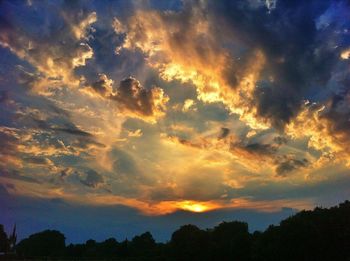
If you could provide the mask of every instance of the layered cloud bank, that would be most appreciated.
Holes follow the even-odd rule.
[[[156,1],[131,1],[127,3],[71,2],[62,1],[50,3],[31,1],[19,3],[4,0],[0,5],[0,39],[1,53],[0,104],[2,112],[0,118],[0,182],[9,194],[31,197],[57,198],[89,205],[127,205],[149,215],[168,214],[180,209],[197,212],[228,208],[249,208],[264,211],[276,211],[282,207],[304,208],[330,201],[317,188],[329,185],[330,192],[346,197],[348,192],[332,187],[336,180],[346,179],[350,166],[349,17],[350,5],[345,1],[261,1],[257,0],[209,1],[182,1],[161,5]]]

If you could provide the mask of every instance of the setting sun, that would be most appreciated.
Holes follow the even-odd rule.
[[[183,210],[194,212],[198,213],[208,211],[217,208],[214,204],[210,203],[206,203],[191,201],[183,201],[178,203],[179,208]]]

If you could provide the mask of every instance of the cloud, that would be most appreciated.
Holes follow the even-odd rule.
[[[38,180],[32,177],[27,177],[29,176],[22,175],[16,171],[9,171],[5,169],[0,168],[0,178],[4,178],[12,180],[16,180],[23,181],[28,183],[32,183],[41,184]],[[13,187],[15,190],[15,185],[11,184],[14,185],[10,187]]]
[[[191,107],[193,107],[195,104],[194,100],[190,99],[186,99],[183,106],[182,111],[185,112],[189,111]]]
[[[93,57],[93,50],[86,42],[87,32],[92,23],[96,22],[96,13],[79,12],[78,14],[67,7],[62,13],[60,18],[63,22],[63,25],[54,24],[55,16],[50,20],[51,26],[47,28],[45,24],[38,25],[46,32],[40,34],[42,31],[32,28],[33,24],[25,24],[16,16],[11,16],[5,13],[1,14],[0,31],[2,32],[0,38],[0,45],[10,50],[20,58],[30,63],[38,72],[42,74],[37,80],[35,84],[31,80],[32,86],[37,91],[42,91],[48,87],[47,85],[55,85],[58,81],[69,86],[77,86],[80,80],[75,75],[73,71],[77,67],[85,65],[87,60]],[[14,7],[8,2],[2,2],[3,8],[10,10]],[[31,11],[35,10],[32,6]],[[42,8],[48,8],[43,5]]]
[[[305,137],[308,139],[308,147],[313,148],[323,153],[317,162],[321,165],[327,164],[331,161],[344,162],[348,165],[350,164],[349,151],[349,139],[350,135],[349,130],[349,122],[350,112],[347,105],[349,97],[349,94],[344,94],[344,96],[335,95],[329,99],[329,101],[326,105],[306,103],[297,118],[287,125],[286,130],[287,134],[295,139]]]
[[[100,74],[99,80],[95,82],[86,88],[85,87],[82,91],[93,96],[97,93],[101,97],[114,101],[116,106],[122,113],[125,116],[133,117],[141,119],[154,124],[158,119],[163,117],[166,112],[166,106],[170,98],[164,93],[163,89],[154,86],[148,89],[144,88],[137,79],[130,77],[120,81],[119,85],[114,91],[113,85],[114,81],[110,79],[104,74]]]
[[[95,92],[103,97],[108,97],[113,91],[113,85],[114,81],[108,78],[107,75],[103,74],[100,74],[99,76],[99,80],[91,84],[91,89]]]
[[[111,99],[117,102],[117,105],[122,111],[131,116],[143,119],[152,123],[156,122],[157,119],[165,115],[166,107],[169,98],[160,87],[153,87],[149,89],[144,88],[135,78],[130,77],[121,81],[119,86],[116,91],[116,93],[111,95]]]
[[[230,56],[229,51],[220,46],[219,40],[222,39],[207,13],[205,4],[192,5],[187,3],[181,12],[138,11],[123,24],[126,29],[126,35],[124,43],[121,47],[130,50],[141,50],[147,58],[149,65],[157,69],[164,80],[178,80],[184,83],[190,82],[196,86],[198,99],[208,103],[221,102],[225,104],[231,112],[239,114],[244,121],[254,128],[266,128],[266,123],[255,119],[256,112],[255,107],[251,105],[256,82],[265,62],[264,54],[258,49],[253,50],[248,57],[239,61]]]
[[[326,84],[331,77],[331,72],[339,61],[338,52],[333,50],[334,42],[341,41],[339,36],[327,29],[317,29],[315,20],[331,7],[331,1],[326,1],[321,4],[317,1],[302,2],[297,0],[295,5],[285,2],[268,1],[264,4],[251,5],[254,1],[241,1],[237,2],[223,1],[192,2],[185,2],[181,11],[169,11],[137,10],[134,15],[123,21],[114,24],[116,33],[125,34],[125,42],[119,47],[129,50],[140,50],[145,54],[148,64],[159,71],[161,77],[168,81],[175,80],[192,83],[197,89],[198,99],[207,102],[222,102],[230,112],[238,114],[241,120],[254,129],[266,129],[272,126],[281,129],[292,119],[297,116],[302,106],[304,97],[316,86]]]
[[[138,129],[134,131],[128,131],[128,137],[137,137],[137,138],[142,136],[143,134],[141,129]]]
[[[350,58],[350,48],[348,49],[344,49],[346,50],[342,51],[340,55],[341,59],[342,59],[346,60]]]
[[[330,30],[318,30],[315,22],[331,5],[332,1],[325,1],[321,4],[317,1],[297,1],[293,4],[283,1],[277,1],[276,7],[268,12],[262,8],[250,10],[244,0],[239,2],[242,4],[231,3],[227,0],[216,4],[213,0],[208,6],[225,16],[226,28],[241,41],[246,43],[251,48],[259,48],[263,53],[267,61],[265,65],[264,72],[257,83],[254,96],[257,107],[257,116],[270,121],[273,126],[281,128],[297,115],[302,105],[303,98],[310,89],[327,83],[331,76],[331,71],[335,69],[338,61],[337,53],[332,45],[340,39]]]
[[[96,188],[101,184],[105,182],[104,181],[103,176],[97,173],[96,171],[92,170],[88,170],[87,172],[86,170],[86,174],[85,178],[81,179],[81,183],[89,187]]]
[[[0,163],[0,166],[4,168],[12,166],[16,166],[19,167],[22,165],[20,160],[18,159],[17,154],[17,148],[19,141],[19,136],[15,128],[0,127],[0,154],[2,155],[2,159]]]
[[[237,208],[275,209],[274,203],[284,206],[306,202],[302,195],[278,202],[264,201],[260,189],[271,189],[270,194],[275,196],[273,188],[278,187],[281,197],[288,198],[295,187],[305,186],[325,180],[350,164],[349,151],[350,143],[347,41],[347,17],[348,4],[313,1],[262,1],[258,0],[185,1],[173,10],[153,9],[146,6],[155,2],[126,3],[127,8],[112,9],[120,6],[119,2],[111,3],[68,1],[49,4],[40,1],[24,7],[20,4],[7,1],[1,2],[0,41],[0,65],[4,76],[0,78],[0,126],[0,153],[4,159],[0,164],[5,174],[0,178],[14,184],[12,193],[21,193],[35,197],[61,198],[80,203],[97,205],[120,204],[134,207],[147,214],[165,214],[179,210]],[[126,75],[136,75],[122,80]]]
[[[29,164],[42,165],[50,165],[51,161],[49,159],[42,157],[38,157],[28,156],[30,157],[25,157],[22,159],[26,162],[31,163]]]
[[[305,167],[308,165],[308,160],[306,159],[299,160],[297,159],[287,159],[284,161],[279,163],[276,169],[276,171],[277,175],[281,176],[285,176],[288,173],[292,171],[296,170],[300,168]]]

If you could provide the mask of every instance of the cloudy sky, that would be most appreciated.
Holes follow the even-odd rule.
[[[0,222],[9,228],[16,222],[21,237],[46,228],[59,229],[65,233],[68,241],[77,242],[91,238],[102,239],[112,236],[123,239],[148,230],[159,240],[168,240],[171,231],[183,224],[193,223],[203,227],[212,226],[223,220],[247,220],[252,230],[263,229],[298,210],[336,204],[350,197],[350,5],[348,1],[326,0],[297,1],[293,0],[200,0],[40,1],[0,1]]]

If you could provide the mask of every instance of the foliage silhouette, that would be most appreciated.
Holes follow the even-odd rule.
[[[166,243],[156,243],[150,232],[135,236],[131,241],[127,240],[119,242],[112,237],[102,242],[97,242],[91,239],[82,244],[71,244],[65,247],[65,238],[63,234],[57,231],[49,230],[34,234],[23,240],[16,246],[17,260],[29,259],[40,260],[59,258],[63,260],[167,260],[193,261],[202,260],[270,261],[280,260],[289,261],[293,260],[304,261],[320,260],[325,261],[350,261],[350,202],[346,201],[338,206],[330,208],[316,208],[310,211],[303,211],[282,221],[278,226],[272,225],[262,232],[249,233],[247,223],[235,221],[231,222],[224,222],[211,229],[203,230],[193,225],[184,225],[173,233],[170,241]],[[2,225],[0,225],[0,252],[8,252],[11,239],[6,234]],[[0,256],[0,260],[10,260],[5,258]]]
[[[31,235],[30,237],[21,241],[16,247],[16,251],[19,256],[32,257],[37,257],[41,256],[50,257],[59,257],[64,256],[65,250],[65,236],[58,231],[54,230],[45,230],[45,231]]]
[[[7,235],[5,231],[4,230],[4,226],[0,224],[0,252],[8,253],[6,252],[8,252],[10,247]]]

